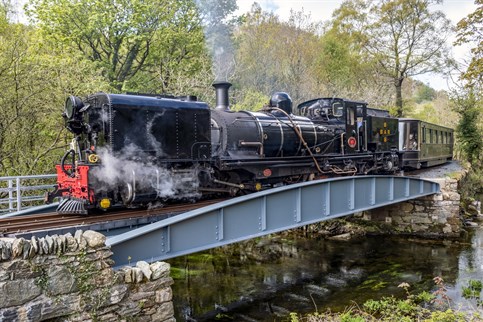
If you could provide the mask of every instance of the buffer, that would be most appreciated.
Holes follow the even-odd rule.
[[[275,188],[232,199],[184,213],[107,239],[106,244],[111,246],[117,267],[141,260],[149,262],[167,259],[262,236],[352,214],[358,212],[438,193],[440,188],[438,183],[416,178],[389,176],[359,176],[317,180]]]

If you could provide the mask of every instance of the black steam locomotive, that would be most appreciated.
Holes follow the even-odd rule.
[[[293,111],[290,96],[284,92],[275,93],[268,104],[259,111],[233,111],[229,109],[228,90],[231,84],[226,82],[215,82],[217,108],[211,110],[208,105],[191,96],[176,97],[153,95],[126,95],[97,93],[84,100],[72,96],[67,99],[64,114],[67,128],[75,135],[70,148],[57,166],[58,182],[57,189],[48,195],[47,200],[51,201],[56,197],[64,197],[57,212],[72,214],[87,214],[90,210],[118,207],[152,206],[173,199],[192,199],[221,194],[232,196],[287,184],[335,175],[349,175],[373,173],[393,173],[400,168],[400,153],[398,147],[398,120],[369,109],[366,103],[334,98],[321,98],[302,103]]]

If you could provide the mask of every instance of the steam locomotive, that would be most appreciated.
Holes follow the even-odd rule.
[[[377,173],[394,173],[400,169],[401,153],[398,148],[398,120],[369,109],[366,103],[336,98],[321,98],[301,103],[294,112],[290,96],[283,92],[274,93],[268,104],[259,111],[230,111],[228,94],[231,84],[227,82],[215,82],[216,108],[212,109],[192,96],[172,97],[174,96],[97,93],[84,99],[72,96],[67,99],[63,115],[68,130],[74,134],[71,146],[56,167],[58,177],[56,190],[48,194],[46,200],[50,202],[57,197],[63,197],[57,212],[68,214],[82,214],[118,207],[149,207],[175,199],[187,200],[222,194],[233,196],[287,184],[329,176]]]

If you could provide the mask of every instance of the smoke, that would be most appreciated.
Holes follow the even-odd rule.
[[[215,75],[215,80],[228,80],[235,70],[235,58],[234,47],[231,38],[231,26],[224,19],[227,12],[225,12],[218,1],[202,0],[195,0],[201,14],[201,15],[207,46],[212,58],[213,68]],[[235,9],[227,9],[229,11]]]
[[[196,168],[181,170],[171,170],[156,163],[156,158],[150,156],[133,144],[129,144],[121,151],[115,154],[111,152],[106,148],[101,148],[97,151],[101,161],[100,165],[95,167],[91,168],[91,179],[94,183],[96,193],[104,191],[116,191],[120,186],[121,190],[126,188],[128,183],[135,189],[136,199],[145,196],[150,196],[150,199],[195,199],[200,196],[198,190],[199,184],[197,172]],[[150,200],[143,200],[144,203]]]

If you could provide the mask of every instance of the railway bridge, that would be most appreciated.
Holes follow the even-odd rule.
[[[111,247],[116,265],[120,266],[142,260],[149,262],[163,260],[266,235],[352,214],[358,212],[393,204],[437,193],[440,188],[439,183],[417,178],[386,176],[360,176],[318,180],[280,187],[231,199],[191,211],[108,238],[106,244]]]
[[[35,231],[16,231],[13,236],[28,238],[33,235],[40,237],[55,234],[60,235],[78,230],[95,230],[105,233],[109,236],[106,243],[111,247],[116,265],[120,266],[142,260],[149,262],[163,260],[262,236],[364,211],[368,220],[388,222],[394,221],[395,230],[403,228],[413,232],[432,232],[436,235],[455,235],[459,233],[460,223],[457,217],[459,201],[459,195],[456,191],[456,183],[452,183],[448,191],[445,179],[439,183],[415,177],[391,176],[355,176],[317,180],[275,188],[215,203],[203,202],[206,206],[199,206],[202,202],[187,207],[167,207],[149,211],[148,215],[112,213],[107,216],[55,219],[51,213],[47,217],[50,222],[56,220],[54,228]],[[45,206],[0,215],[0,237],[4,231],[13,231],[11,227],[19,227],[30,220],[34,221],[37,228],[39,215],[23,216],[25,212],[34,213],[46,212]],[[22,190],[29,191],[33,187],[21,187],[19,178],[15,180],[9,177],[8,190],[8,205],[10,209],[18,208],[22,201],[20,197]],[[439,193],[425,201],[417,198]],[[11,217],[19,217],[19,223],[10,222]],[[42,189],[51,186],[41,185]]]

